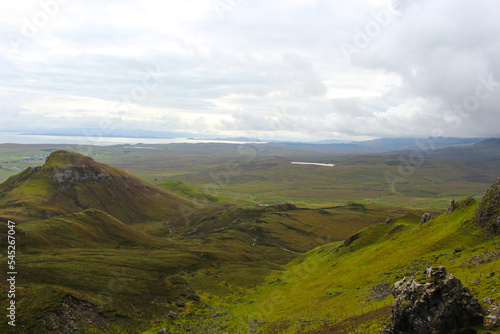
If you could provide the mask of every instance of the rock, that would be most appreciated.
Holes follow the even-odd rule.
[[[488,190],[479,204],[476,213],[476,220],[478,225],[484,229],[487,233],[492,234],[500,234],[500,176],[495,182]]]
[[[291,203],[287,202],[288,203],[280,204],[274,204],[273,207],[278,211],[285,211],[298,210],[297,206]]]
[[[488,329],[493,329],[497,327],[500,327],[500,305],[496,304],[498,305],[492,305],[487,309],[486,314],[483,325]]]
[[[471,203],[475,201],[473,197],[469,196],[468,196],[458,202],[455,202],[453,199],[450,204],[450,205],[447,210],[446,214],[449,214],[457,210],[460,206],[465,207],[469,205]]]
[[[172,319],[176,319],[178,316],[179,315],[175,312],[171,311],[168,313],[168,316]]]
[[[158,334],[166,334],[167,333],[167,329],[165,328],[160,329],[157,333]]]
[[[462,285],[460,281],[451,274],[447,274],[444,267],[434,268],[430,267],[424,270],[425,277],[421,277],[420,280],[404,278],[393,285],[393,293],[395,300],[392,306],[391,323],[384,329],[383,334],[455,334],[476,333],[470,327],[483,324],[484,311],[477,299],[473,297],[468,288]]]
[[[337,253],[341,248],[347,247],[352,244],[355,240],[359,239],[361,235],[361,233],[357,233],[357,234],[352,235],[347,238],[342,245],[340,245],[336,250]]]
[[[185,305],[185,302],[177,302],[176,304],[177,306],[182,308],[185,307],[186,303]]]
[[[431,219],[431,214],[429,213],[424,213],[419,224],[419,228],[421,226]]]
[[[456,205],[454,200],[452,200],[449,207],[448,208],[446,214],[449,214],[455,211],[457,207],[457,205]]]

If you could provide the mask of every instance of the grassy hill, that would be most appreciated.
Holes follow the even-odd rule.
[[[190,205],[189,201],[159,188],[120,169],[99,163],[89,157],[74,152],[59,150],[50,154],[42,167],[28,168],[17,175],[11,177],[0,185],[0,216],[21,221],[28,220],[34,217],[43,219],[65,214],[69,214],[93,208],[104,211],[127,224],[131,224],[151,219],[156,220],[168,219],[182,215],[177,208],[181,205]]]

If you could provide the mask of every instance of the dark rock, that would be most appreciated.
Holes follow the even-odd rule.
[[[455,334],[476,333],[470,327],[483,324],[484,311],[478,301],[473,297],[468,288],[463,286],[461,282],[451,274],[447,274],[444,267],[434,268],[430,267],[423,271],[425,275],[419,280],[405,278],[395,283],[393,287],[394,303],[392,307],[391,323],[384,329],[383,334]]]
[[[273,207],[278,211],[285,211],[298,210],[297,206],[291,203],[287,203],[281,204],[277,203],[279,204],[274,204]]]
[[[359,239],[361,235],[361,233],[357,233],[357,234],[352,235],[347,238],[342,245],[337,248],[336,251],[337,251],[342,248],[347,247],[352,244],[355,240]]]
[[[449,207],[448,208],[446,214],[449,214],[455,211],[457,207],[457,206],[454,200],[452,200]]]
[[[479,204],[476,213],[476,220],[478,225],[484,229],[487,233],[492,234],[500,234],[500,176],[495,182],[488,190]]]
[[[421,226],[431,219],[431,214],[429,213],[424,213],[419,224],[419,228]]]
[[[185,305],[185,302],[177,302],[176,304],[177,306],[182,308],[185,307],[186,303]]]

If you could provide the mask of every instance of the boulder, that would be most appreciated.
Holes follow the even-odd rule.
[[[393,293],[395,300],[392,306],[391,323],[384,329],[383,334],[459,334],[476,333],[471,327],[483,324],[484,311],[477,299],[473,297],[469,289],[462,285],[461,281],[451,274],[447,274],[444,267],[434,268],[430,267],[424,270],[422,277],[409,279],[405,278],[395,283],[393,287]]]

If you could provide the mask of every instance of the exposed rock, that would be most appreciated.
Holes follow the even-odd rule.
[[[394,303],[392,307],[391,322],[384,330],[383,334],[457,334],[476,333],[470,327],[482,324],[484,315],[484,311],[478,301],[471,294],[468,288],[463,286],[461,282],[451,274],[447,274],[444,267],[434,268],[430,267],[424,270],[425,276],[419,281],[414,278],[410,279],[405,278],[395,283],[393,287]]]
[[[362,233],[359,233],[352,235],[347,238],[342,245],[341,245],[335,250],[337,251],[341,249],[341,248],[348,247],[351,243],[360,238],[361,234]]]
[[[110,319],[101,314],[97,306],[89,302],[77,298],[70,295],[64,296],[59,310],[47,312],[41,317],[40,321],[44,329],[44,333],[52,334],[59,333],[74,333],[79,332],[86,327],[99,328],[102,332],[106,332],[107,326],[106,324],[111,320],[118,320],[116,319]]]
[[[281,204],[277,203],[279,204],[274,204],[273,207],[278,211],[288,211],[295,210],[299,209],[295,205],[291,203],[287,203]]]
[[[388,230],[390,231],[386,234],[391,235],[399,231],[400,230],[404,229],[408,227],[407,225],[399,224],[395,225],[391,230]]]
[[[453,199],[450,204],[450,205],[447,210],[446,214],[449,214],[457,210],[458,208],[467,206],[471,203],[475,201],[473,197],[469,196],[468,196],[458,202],[455,202]]]
[[[176,319],[178,316],[179,315],[175,312],[171,311],[168,313],[168,316],[172,319]]]
[[[372,286],[372,290],[371,294],[367,297],[366,302],[368,302],[374,300],[382,300],[384,299],[391,294],[391,288],[390,283],[386,282],[382,282],[382,283]]]
[[[486,315],[484,319],[484,323],[483,325],[488,329],[492,329],[498,327],[500,327],[500,305],[496,304],[498,305],[491,305],[487,310]]]
[[[92,181],[103,182],[111,180],[111,176],[99,169],[94,167],[85,166],[81,167],[67,166],[63,166],[59,167],[53,168],[46,170],[52,170],[54,173],[49,177],[58,183],[67,183],[72,184],[76,182],[83,182]]]
[[[500,176],[495,182],[488,190],[479,204],[476,213],[476,218],[478,225],[484,229],[487,233],[494,234],[500,234]]]
[[[431,219],[431,214],[429,213],[424,213],[419,224],[419,228],[421,226]]]
[[[454,200],[452,200],[449,207],[448,208],[446,214],[449,214],[455,211],[457,207],[457,206]]]

